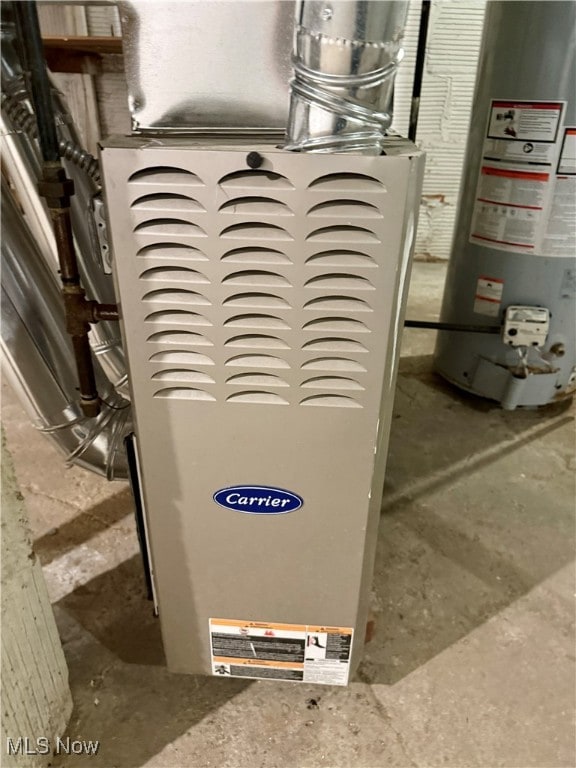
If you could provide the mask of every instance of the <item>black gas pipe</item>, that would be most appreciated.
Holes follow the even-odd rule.
[[[467,324],[430,321],[406,320],[403,327],[412,328],[417,328],[433,330],[462,332],[492,334],[501,334],[501,326],[469,325]]]
[[[44,59],[36,2],[32,0],[15,3],[15,17],[24,62],[27,69],[38,128],[38,138],[43,159],[42,178],[38,188],[41,196],[45,197],[54,228],[60,271],[67,329],[72,340],[79,382],[80,405],[86,417],[96,417],[100,411],[100,399],[98,395],[88,335],[90,324],[103,320],[118,320],[118,311],[116,305],[103,305],[87,300],[81,284],[73,238],[70,215],[70,198],[74,193],[73,181],[67,178],[60,161],[60,151],[52,104],[51,90]]]
[[[418,118],[426,50],[427,36],[431,5],[430,0],[422,0],[421,13],[414,75],[408,136],[412,143],[416,141]]]

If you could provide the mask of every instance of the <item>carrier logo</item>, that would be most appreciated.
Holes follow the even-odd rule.
[[[303,499],[296,494],[283,489],[265,486],[233,486],[217,491],[213,496],[214,501],[221,506],[231,510],[252,514],[283,514],[298,510],[303,504]]]

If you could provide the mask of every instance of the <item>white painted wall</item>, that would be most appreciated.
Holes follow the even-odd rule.
[[[427,51],[419,114],[417,144],[427,152],[427,159],[416,251],[418,256],[433,259],[449,259],[455,218],[481,39],[486,0],[433,0],[428,33]],[[420,0],[411,0],[405,41],[407,56],[398,74],[395,92],[395,114],[393,127],[406,136],[408,129],[413,73],[421,5]]]

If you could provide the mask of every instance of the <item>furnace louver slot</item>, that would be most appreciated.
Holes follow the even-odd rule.
[[[153,374],[152,379],[156,381],[185,382],[193,383],[214,384],[215,380],[207,374],[199,371],[186,369],[169,369],[160,371]]]
[[[321,318],[307,322],[303,326],[303,331],[317,332],[334,332],[370,333],[370,329],[362,321],[354,319],[342,317],[328,317],[326,318]]]
[[[207,284],[211,281],[202,273],[189,267],[177,266],[151,267],[140,274],[139,279],[144,280],[152,280],[166,282],[184,282],[202,284]]]
[[[324,296],[310,300],[305,302],[304,306],[304,310],[317,311],[339,311],[362,312],[372,312],[373,310],[365,300],[359,298],[339,295],[333,295],[329,296]]]
[[[321,218],[342,218],[346,219],[353,218],[383,218],[383,215],[375,205],[364,201],[344,199],[339,199],[335,200],[331,200],[316,204],[308,211],[307,215],[312,218],[316,217]]]
[[[308,186],[309,190],[345,193],[380,193],[387,191],[382,182],[375,178],[368,175],[350,172],[343,172],[323,175],[313,180]]]
[[[286,229],[277,225],[264,222],[245,223],[243,222],[226,227],[221,232],[219,237],[227,239],[234,239],[256,241],[291,241],[294,239]]]
[[[139,258],[149,260],[155,259],[164,260],[176,260],[207,261],[208,257],[198,248],[185,244],[165,242],[148,245],[139,249],[135,255]]]
[[[153,324],[188,325],[210,326],[214,325],[208,318],[198,313],[186,310],[177,309],[175,310],[162,310],[148,314],[145,318],[145,322],[149,322]]]
[[[230,200],[221,205],[219,209],[219,213],[233,215],[262,216],[260,215],[283,216],[294,216],[293,212],[286,203],[275,199],[264,197],[251,197],[245,196]]]
[[[370,230],[366,228],[353,225],[333,225],[313,230],[305,239],[311,242],[320,242],[344,244],[349,243],[367,243],[380,242],[378,237]]]
[[[192,237],[203,238],[207,237],[207,233],[199,225],[177,218],[156,218],[139,223],[134,229],[136,235],[171,237]]]
[[[156,391],[152,397],[159,398],[163,398],[186,399],[206,401],[213,401],[217,400],[214,396],[204,390],[190,387],[169,387]]]
[[[291,309],[290,305],[284,298],[274,294],[257,292],[249,292],[247,293],[235,294],[224,300],[223,305],[225,306],[252,309]]]
[[[289,369],[290,365],[286,360],[277,356],[266,354],[249,354],[234,356],[226,360],[225,366],[244,367],[255,369],[261,368],[284,369]]]
[[[292,284],[282,275],[276,272],[261,270],[246,270],[242,271],[233,272],[224,277],[222,281],[223,285],[243,286],[257,288],[268,287],[277,289],[280,288],[291,288]]]
[[[305,282],[305,288],[320,290],[349,290],[370,291],[375,290],[375,286],[365,277],[347,273],[330,273],[315,276],[309,279]]]
[[[333,376],[331,377],[313,377],[302,382],[302,388],[315,389],[358,390],[365,390],[364,386],[354,379],[348,377],[338,376]]]
[[[225,252],[220,259],[224,262],[243,264],[265,265],[278,264],[292,264],[291,259],[284,253],[276,249],[256,246],[247,246],[233,249]]]
[[[354,399],[348,396],[329,394],[321,394],[319,395],[315,395],[302,399],[299,405],[308,406],[343,407],[354,408],[361,408],[362,406]]]
[[[278,337],[264,334],[246,334],[233,337],[224,342],[224,347],[231,347],[253,349],[290,349],[289,345],[284,341]]]
[[[130,208],[134,211],[139,212],[141,211],[146,212],[169,211],[173,213],[197,213],[207,211],[202,204],[197,200],[186,195],[181,194],[163,193],[153,193],[139,197],[131,204]]]
[[[350,339],[338,337],[326,337],[308,341],[302,345],[303,351],[324,352],[344,352],[349,354],[368,353],[368,349],[358,341]]]
[[[176,344],[180,344],[196,346],[214,346],[213,342],[201,334],[189,331],[161,331],[151,334],[147,339],[147,343]]]
[[[362,365],[353,359],[340,357],[323,357],[319,358],[314,358],[302,364],[302,370],[315,370],[328,372],[337,371],[341,371],[361,373],[367,373],[367,369]]]
[[[333,267],[344,268],[349,267],[370,268],[374,268],[379,265],[372,256],[355,250],[329,250],[313,254],[306,259],[306,266],[311,267]]]
[[[219,180],[218,184],[221,189],[226,190],[229,188],[236,189],[262,189],[269,191],[272,189],[294,189],[294,185],[284,176],[275,172],[263,170],[241,170],[228,173]]]
[[[145,302],[168,303],[199,305],[211,305],[211,301],[201,294],[197,292],[185,289],[161,289],[150,291],[144,294],[142,301]]]
[[[136,171],[128,179],[128,184],[152,184],[169,188],[176,186],[204,186],[204,182],[195,174],[187,170],[173,166],[153,166]]]
[[[168,351],[161,351],[153,354],[147,359],[151,362],[158,363],[201,365],[211,366],[215,365],[215,361],[210,357],[204,354],[187,350],[170,350]]]
[[[289,402],[278,394],[264,391],[247,391],[245,392],[240,392],[229,395],[226,399],[228,403],[252,404],[275,405],[289,405]]]
[[[226,380],[226,384],[235,386],[252,387],[289,387],[288,383],[276,374],[264,373],[242,373],[231,376]]]
[[[231,317],[224,322],[224,326],[227,327],[253,329],[273,329],[290,330],[290,327],[286,321],[278,317],[267,314],[243,314]]]

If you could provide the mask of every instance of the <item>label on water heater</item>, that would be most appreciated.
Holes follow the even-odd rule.
[[[500,279],[486,276],[480,276],[477,281],[473,312],[492,317],[499,317],[504,285],[504,281]]]
[[[280,680],[344,686],[348,683],[353,639],[353,628],[345,627],[275,623],[213,618],[209,622],[212,659],[212,671],[215,676],[223,676]]]
[[[556,184],[556,169],[564,136],[562,128],[565,102],[502,100],[495,99],[491,102],[477,184],[470,234],[470,242],[501,251],[540,255],[548,255],[544,247],[546,228]]]

